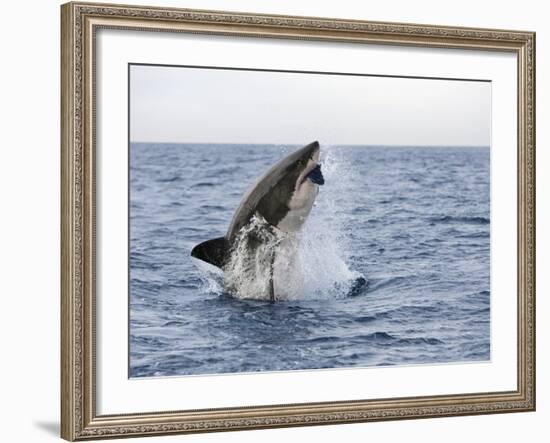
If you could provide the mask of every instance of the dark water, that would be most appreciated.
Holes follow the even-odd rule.
[[[305,226],[301,253],[305,276],[305,292],[302,299],[275,303],[230,298],[222,293],[220,276],[212,268],[189,257],[191,248],[198,243],[224,234],[242,194],[264,170],[295,147],[271,146],[132,144],[130,191],[130,377],[138,377],[344,367],[478,361],[490,359],[490,201],[489,148],[369,147],[321,146],[325,185],[321,188],[315,206]],[[368,283],[353,293],[353,281],[364,278]]]

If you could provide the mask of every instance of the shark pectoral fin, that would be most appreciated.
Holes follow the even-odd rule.
[[[194,247],[191,252],[191,256],[197,258],[220,268],[224,266],[228,252],[228,243],[225,237],[221,237],[212,239],[199,244]]]

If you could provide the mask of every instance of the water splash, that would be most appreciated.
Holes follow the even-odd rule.
[[[323,146],[322,166],[326,184],[321,190],[310,215],[304,226],[300,251],[304,276],[304,298],[337,298],[346,296],[352,291],[356,282],[365,277],[348,266],[351,249],[351,240],[345,235],[347,231],[346,218],[341,216],[346,208],[342,207],[342,196],[349,192],[349,188],[356,181],[358,174],[353,164],[347,160],[341,147]]]
[[[224,282],[223,284],[224,276],[222,270],[198,259],[192,258],[193,262],[199,271],[198,276],[200,280],[199,288],[200,292],[210,294],[223,295],[224,291]]]
[[[249,223],[241,228],[235,240],[228,263],[224,267],[225,287],[227,291],[237,298],[246,299],[270,299],[272,280],[272,270],[276,256],[284,239],[279,231],[275,229],[260,216],[255,214]]]

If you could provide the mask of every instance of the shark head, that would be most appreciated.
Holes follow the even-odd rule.
[[[325,183],[319,162],[320,152],[320,144],[316,141],[297,150],[283,158],[262,175],[243,197],[226,234],[226,239],[232,239],[239,229],[248,223],[252,216],[256,214],[261,216],[271,225],[285,232],[295,232],[299,230],[307,218],[317,195],[319,186]]]

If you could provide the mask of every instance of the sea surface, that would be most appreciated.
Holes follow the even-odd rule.
[[[274,302],[236,299],[224,293],[221,274],[217,269],[190,257],[190,251],[197,243],[224,235],[243,193],[268,167],[299,146],[158,144],[134,143],[130,145],[130,224],[129,377],[173,376],[330,368],[431,364],[486,361],[490,359],[490,148],[425,147],[321,146],[322,168],[325,180],[302,234],[301,253],[305,282],[304,295],[294,300]]]

